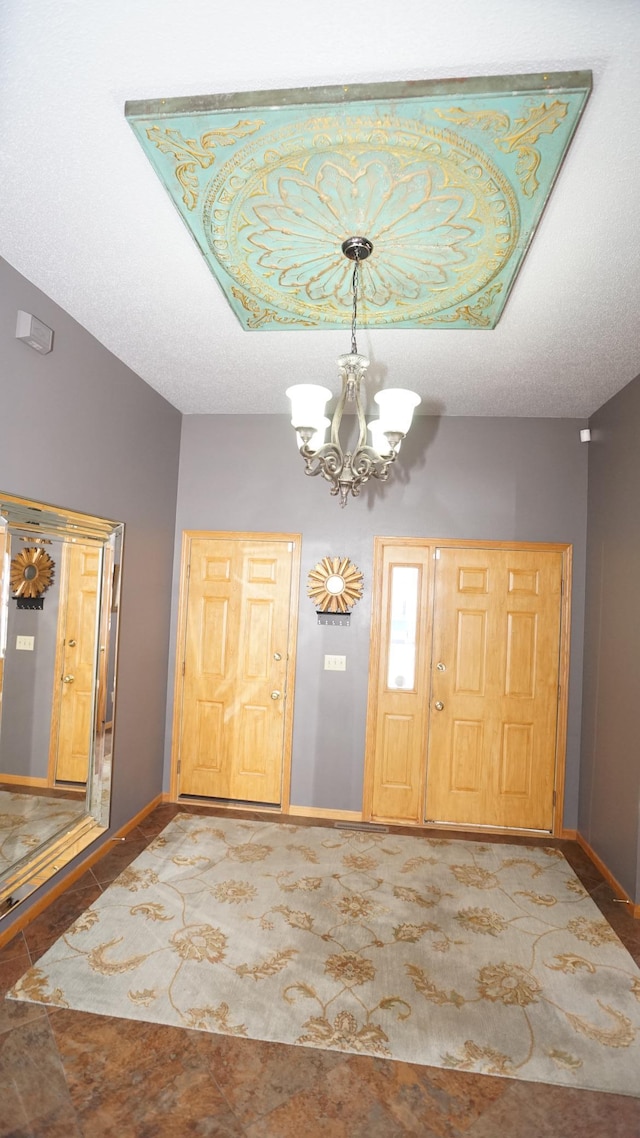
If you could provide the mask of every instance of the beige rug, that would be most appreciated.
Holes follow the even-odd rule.
[[[557,850],[180,815],[14,987],[12,998],[265,1040],[371,1054],[425,1064],[640,1096],[640,971]]]

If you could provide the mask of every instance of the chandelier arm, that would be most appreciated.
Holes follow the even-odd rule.
[[[305,461],[305,474],[312,476],[322,475],[330,480],[339,477],[344,467],[345,458],[339,446],[335,446],[331,443],[327,443],[316,451],[311,450],[308,446],[301,447],[300,452]]]
[[[341,367],[342,390],[331,421],[331,444],[342,454],[339,438],[339,432],[344,410],[345,404],[350,393],[348,380],[345,372]]]
[[[385,481],[389,478],[391,464],[396,460],[397,453],[393,452],[383,457],[371,447],[363,447],[356,450],[352,459],[352,464],[355,474],[361,481],[365,481],[372,476],[381,481]]]
[[[360,388],[360,384],[358,383],[355,396],[355,401],[359,427],[359,435],[356,453],[366,447],[367,431],[367,425],[362,400]]]

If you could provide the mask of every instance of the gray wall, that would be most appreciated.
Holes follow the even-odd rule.
[[[640,376],[605,404],[591,419],[592,440],[589,446],[587,601],[586,605],[582,774],[580,794],[580,831],[634,901],[640,903],[640,749],[638,725],[638,705],[640,689],[640,451]]]
[[[112,828],[120,827],[161,791],[169,629],[169,615],[181,415],[48,298],[4,262],[0,261],[0,486],[4,491],[122,521],[126,525],[122,579],[118,701],[115,726]],[[17,309],[31,312],[55,330],[54,351],[44,357],[14,338]]]
[[[5,773],[46,780],[48,775],[49,745],[53,698],[53,683],[60,595],[60,573],[63,543],[59,540],[52,539],[44,548],[55,563],[53,582],[44,594],[44,601],[42,610],[18,609],[16,600],[10,599],[7,624],[7,638],[2,697],[2,717],[0,723],[0,781]],[[20,542],[18,530],[12,530],[10,553],[14,558],[22,549],[32,547],[36,542]],[[34,637],[33,651],[16,650],[16,638],[21,635]]]
[[[389,483],[364,487],[361,498],[341,509],[323,480],[306,478],[287,417],[247,416],[185,416],[183,420],[175,554],[171,677],[173,673],[180,534],[183,529],[243,530],[303,534],[301,595],[294,722],[292,804],[358,811],[361,807],[369,639],[373,535],[568,542],[574,545],[573,618],[565,825],[573,829],[577,825],[586,523],[587,448],[579,440],[578,420],[416,418]],[[348,555],[365,574],[365,596],[353,611],[350,628],[318,628],[314,606],[306,596],[306,573],[325,555]],[[323,672],[323,655],[328,652],[347,655],[347,672]],[[168,787],[170,734],[168,730],[165,783]]]

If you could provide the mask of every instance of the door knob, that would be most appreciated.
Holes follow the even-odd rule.
[[[282,655],[278,652],[273,653],[273,659],[277,661],[279,661],[282,659]]]
[[[443,710],[444,708],[444,704],[443,702],[438,700],[435,704],[435,709],[439,711]]]
[[[281,692],[277,690],[275,690],[271,692],[271,699],[274,700],[278,700],[281,696]]]
[[[441,672],[445,672],[446,668],[445,664],[441,662],[438,662],[436,666],[437,670]]]
[[[63,677],[63,683],[69,684],[74,682],[75,678],[75,676],[70,674]]]
[[[67,644],[71,647],[75,647],[77,643],[78,642],[74,639],[70,639]]]

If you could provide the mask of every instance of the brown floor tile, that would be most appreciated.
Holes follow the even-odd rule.
[[[469,1130],[467,1138],[559,1138],[640,1138],[640,1100],[621,1096],[509,1080],[509,1091]]]
[[[223,1036],[209,1037],[209,1061],[217,1082],[238,1119],[246,1126],[282,1105],[292,1096],[323,1080],[332,1069],[348,1060],[348,1056],[336,1052]]]
[[[272,1138],[290,1135],[330,1135],[334,1138],[393,1138],[406,1135],[422,1138],[463,1138],[476,1120],[505,1093],[505,1080],[438,1070],[360,1056],[347,1056],[345,1062],[305,1091],[295,1095],[280,1107],[247,1128],[249,1138]]]
[[[379,1103],[348,1103],[339,1098],[335,1099],[324,1089],[308,1092],[292,1097],[285,1105],[245,1129],[246,1138],[401,1138],[409,1133],[417,1136],[417,1132],[409,1131],[398,1125]],[[419,1138],[431,1138],[431,1131],[422,1131]]]
[[[363,1072],[361,1059],[354,1059],[351,1065],[353,1070],[358,1069],[362,1082],[371,1083],[371,1089],[382,1099],[395,1122],[405,1127],[407,1134],[435,1135],[439,1138],[461,1138],[484,1112],[504,1094],[507,1086],[504,1079],[462,1072],[380,1060],[369,1060],[369,1071]]]
[[[0,1034],[40,1017],[44,1014],[45,1009],[37,1004],[7,1000],[4,998],[5,994],[32,965],[24,938],[21,933],[0,951]]]
[[[143,852],[151,839],[147,836],[132,840],[128,838],[122,842],[114,843],[111,851],[98,861],[93,867],[93,873],[97,881],[104,887],[109,884],[134,860]]]
[[[156,837],[180,810],[180,808],[173,804],[166,804],[159,807],[141,821],[135,829],[148,838]]]
[[[22,967],[24,972],[30,965],[30,959],[25,939],[22,933],[18,933],[14,939],[0,949],[0,995],[4,995],[8,988],[15,982],[12,978],[13,971]]]
[[[71,884],[65,892],[71,893],[79,889],[85,889],[93,887],[97,884],[97,880],[95,876],[92,868],[89,868],[84,874]]]
[[[82,1129],[93,1138],[164,1138],[194,1135],[223,1135],[235,1138],[243,1133],[211,1071],[208,1034],[176,1028],[57,1009],[50,1013],[50,1020],[71,1095]]]
[[[4,1138],[74,1138],[83,1138],[68,1091],[62,1067],[46,1015],[36,1021],[25,1024],[3,1034],[0,1039],[0,1135]]]

